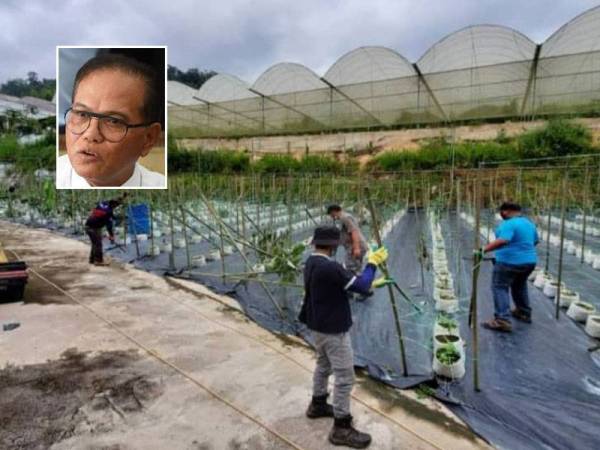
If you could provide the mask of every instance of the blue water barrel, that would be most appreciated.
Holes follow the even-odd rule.
[[[132,235],[139,234],[150,234],[149,208],[147,204],[138,204],[136,205],[130,205],[128,208],[128,234]]]

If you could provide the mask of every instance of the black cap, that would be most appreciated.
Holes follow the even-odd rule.
[[[339,245],[340,239],[340,232],[338,228],[334,226],[318,226],[314,231],[312,242],[313,245],[322,246],[335,246]]]

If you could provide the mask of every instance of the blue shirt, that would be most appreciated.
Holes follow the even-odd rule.
[[[515,265],[530,264],[537,264],[537,255],[535,247],[539,240],[535,225],[527,218],[519,216],[515,217],[505,220],[496,228],[495,234],[497,239],[502,239],[508,241],[508,243],[495,251],[496,262]]]

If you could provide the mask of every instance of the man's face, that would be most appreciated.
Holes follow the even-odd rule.
[[[341,215],[341,211],[333,211],[330,213],[330,217],[334,220],[336,220],[340,219]]]
[[[504,220],[508,219],[510,217],[509,212],[505,210],[501,210],[499,214],[500,214],[501,218]]]
[[[119,186],[131,177],[136,162],[140,157],[148,154],[157,138],[161,128],[157,123],[149,127],[129,128],[124,139],[119,142],[108,142],[99,129],[99,120],[93,117],[86,131],[79,135],[70,132],[67,124],[66,133],[66,144],[68,156],[75,171],[92,185],[101,186]],[[142,112],[145,90],[145,83],[141,78],[113,69],[105,69],[93,72],[81,80],[77,88],[72,106],[74,109],[108,115],[122,120],[129,124],[137,124],[145,122]]]

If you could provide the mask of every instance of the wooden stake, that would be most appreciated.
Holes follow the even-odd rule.
[[[561,291],[561,286],[563,263],[564,240],[565,230],[566,195],[567,190],[568,170],[565,169],[562,182],[561,203],[561,215],[560,238],[560,243],[558,267],[557,292],[555,299],[555,319],[559,320],[559,310]]]
[[[473,259],[472,290],[471,289],[470,310],[469,323],[471,327],[472,335],[472,348],[473,370],[473,387],[476,392],[480,392],[478,358],[478,310],[477,306],[478,288],[478,282],[480,267],[482,259],[478,254],[474,254]],[[477,251],[481,247],[480,234],[481,189],[480,168],[477,172],[476,182],[474,186],[475,229],[474,238],[474,247]]]
[[[398,338],[402,362],[403,374],[404,376],[408,376],[408,370],[402,331],[399,318],[399,315],[392,286],[388,284],[388,293],[393,312],[396,330]],[[370,196],[369,188],[365,187],[366,198],[371,216],[371,223],[374,236],[379,247],[382,246],[381,236],[380,236],[378,220],[374,206]],[[386,263],[383,263],[380,268],[385,277],[389,279],[389,274]]]

